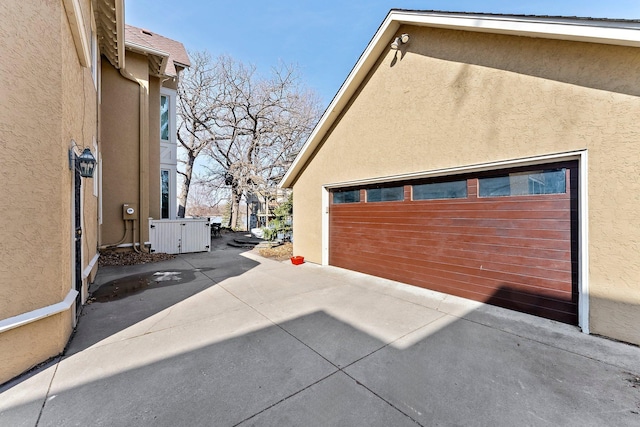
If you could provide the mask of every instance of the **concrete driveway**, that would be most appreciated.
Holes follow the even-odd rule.
[[[209,253],[184,255],[162,263],[101,269],[97,282],[103,290],[138,281],[149,285],[138,292],[86,306],[75,334],[64,356],[0,389],[0,426],[398,426],[467,425],[490,426],[569,426],[640,425],[640,348],[582,334],[574,327],[340,269],[307,264],[299,266],[265,259],[253,253],[220,245]]]

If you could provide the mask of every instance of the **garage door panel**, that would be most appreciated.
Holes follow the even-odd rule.
[[[450,242],[460,242],[466,244],[480,244],[493,245],[518,248],[529,248],[547,250],[564,250],[571,251],[567,247],[567,242],[548,239],[535,239],[519,238],[499,236],[487,236],[450,233],[445,233],[433,232],[420,234],[414,230],[404,229],[395,232],[402,241],[419,236],[425,240],[434,239]],[[361,226],[354,227],[349,227],[360,236],[367,237],[375,235],[378,242],[382,241],[379,237],[381,232],[377,229],[367,229]],[[341,239],[347,239],[351,237],[345,230],[331,234],[332,242],[337,242]]]
[[[335,218],[335,225],[352,225],[361,224],[375,226],[375,225],[392,228],[396,231],[406,229],[410,229],[419,232],[425,227],[429,227],[426,231],[432,230],[436,227],[460,227],[469,228],[469,223],[472,219],[476,229],[481,229],[486,228],[491,230],[496,229],[516,229],[520,230],[524,229],[537,230],[566,230],[570,225],[571,220],[568,213],[565,218],[547,218],[541,219],[533,218],[511,219],[482,218],[446,217],[431,217],[416,215],[415,217],[391,218],[385,215],[377,215],[373,212],[364,217],[354,215],[349,218]],[[474,231],[470,228],[470,232]]]
[[[351,251],[365,251],[370,250],[376,252],[380,251],[380,245],[384,245],[386,253],[406,254],[411,253],[418,257],[424,256],[429,258],[435,255],[444,255],[479,260],[509,257],[511,263],[522,265],[535,265],[553,269],[568,269],[573,261],[571,252],[564,250],[552,250],[511,246],[501,246],[485,244],[449,241],[434,238],[426,239],[404,239],[395,241],[369,240],[366,235],[360,238],[354,237],[336,237],[337,243]],[[403,247],[401,248],[394,247],[394,243]]]
[[[544,277],[551,277],[552,272],[564,274],[561,280],[566,280],[571,271],[572,260],[560,260],[549,258],[542,258],[519,256],[507,254],[499,255],[485,252],[475,251],[471,248],[467,249],[456,249],[448,247],[436,248],[428,248],[428,252],[423,252],[424,248],[419,245],[405,245],[406,250],[396,249],[388,249],[387,254],[405,258],[408,252],[412,254],[411,259],[420,262],[427,262],[435,258],[443,263],[454,265],[460,265],[492,271],[516,272],[525,275],[535,276],[544,270]],[[362,252],[366,253],[368,248],[359,248]]]
[[[397,233],[407,231],[429,235],[433,233],[458,235],[485,236],[499,236],[503,237],[560,240],[566,240],[571,239],[570,221],[557,221],[553,228],[540,228],[544,227],[551,227],[549,223],[543,224],[539,222],[523,221],[519,224],[513,221],[509,222],[494,221],[494,227],[476,221],[472,224],[463,225],[462,220],[436,221],[427,221],[419,218],[415,219],[406,219],[404,223],[389,222],[388,220],[367,217],[349,222],[343,222],[337,221],[333,222],[334,226],[345,226],[363,229],[363,233],[376,233],[381,239]]]
[[[433,251],[438,251],[443,249],[456,250],[477,253],[483,256],[510,256],[517,252],[521,257],[542,259],[546,260],[572,262],[572,255],[571,251],[554,249],[545,249],[538,247],[528,247],[513,245],[500,245],[474,242],[454,241],[434,238],[430,236],[427,238],[409,238],[402,240],[408,251],[419,251],[422,247],[426,247]],[[546,244],[546,241],[541,242]]]
[[[459,199],[412,200],[407,200],[399,202],[380,202],[370,203],[370,207],[378,212],[387,213],[399,212],[397,208],[402,207],[402,212],[413,213],[421,213],[425,212],[425,206],[427,211],[438,213],[444,211],[455,211],[466,212],[470,211],[483,212],[489,206],[492,210],[509,211],[528,211],[524,207],[528,203],[536,203],[536,210],[545,211],[564,211],[568,203],[575,198],[567,195],[552,195],[518,196],[482,198],[471,196],[465,199]],[[362,202],[351,205],[348,209],[345,209],[344,213],[352,213],[358,210],[356,206],[363,203]]]
[[[363,244],[354,239],[344,243],[354,255],[370,253],[376,258],[380,250],[379,246],[382,244],[386,246],[385,251],[387,257],[395,256],[400,259],[409,258],[416,262],[424,262],[432,260],[437,260],[455,265],[470,266],[490,270],[511,271],[513,266],[516,271],[525,274],[535,275],[541,271],[558,271],[570,275],[572,266],[571,253],[564,253],[565,259],[553,258],[549,252],[545,253],[546,257],[530,257],[522,255],[514,255],[509,253],[501,254],[476,250],[471,246],[456,248],[440,243],[438,247],[430,246],[425,241],[413,244],[405,242],[398,242],[404,246],[399,248],[390,242],[384,243],[373,241],[369,244]],[[344,249],[335,254],[348,254]],[[534,269],[530,272],[525,272],[526,267]],[[524,254],[521,250],[517,254]],[[497,268],[491,268],[494,264]]]
[[[421,282],[428,282],[438,278],[459,280],[470,286],[498,287],[504,284],[521,289],[538,290],[546,289],[550,290],[549,295],[572,295],[571,289],[567,289],[566,283],[571,280],[570,273],[564,272],[549,272],[546,276],[542,277],[523,274],[520,270],[513,272],[480,268],[473,266],[462,266],[453,259],[448,263],[441,260],[437,262],[415,258],[408,261],[406,257],[399,256],[389,253],[386,260],[378,260],[375,253],[362,251],[355,255],[351,255],[349,265],[358,266],[358,271],[381,273],[391,270],[397,270],[416,274],[411,277]]]
[[[570,323],[577,322],[577,175],[577,163],[558,165],[565,168],[571,188],[566,194],[557,194],[480,198],[476,197],[477,177],[467,176],[468,198],[410,201],[411,183],[405,183],[405,201],[341,204],[332,204],[330,208],[330,264],[419,286],[490,303]]]
[[[356,245],[358,250],[373,247],[378,251],[396,249],[405,252],[425,253],[429,254],[444,248],[471,251],[494,256],[507,256],[511,255],[532,258],[540,258],[552,260],[571,261],[573,253],[566,249],[566,242],[560,244],[556,241],[545,239],[526,239],[526,247],[523,239],[519,239],[499,237],[490,238],[481,236],[457,236],[461,239],[455,240],[452,234],[433,233],[423,238],[410,234],[399,236],[390,237],[382,234],[372,239],[370,235],[362,233],[355,233],[349,236],[336,236],[333,241],[337,245]]]
[[[408,218],[412,216],[429,221],[444,219],[477,219],[488,218],[487,213],[474,210],[457,210],[453,209],[434,211],[426,211],[424,207],[419,210],[402,212],[394,211],[387,212],[379,211],[370,212],[371,217],[379,217],[387,220],[386,222],[392,223],[400,221],[404,222]],[[570,211],[562,210],[543,210],[537,211],[515,210],[501,210],[493,209],[490,219],[495,220],[563,220],[570,221],[572,216]],[[346,222],[361,219],[361,211],[355,210],[348,212],[336,212],[335,221]]]
[[[547,203],[538,197],[534,202],[539,202],[535,211],[523,209],[523,203],[509,204],[508,208],[503,205],[498,205],[488,202],[484,203],[481,211],[473,203],[454,203],[439,204],[434,201],[418,201],[395,203],[390,202],[374,203],[378,206],[372,207],[369,213],[372,216],[378,216],[392,220],[403,220],[408,217],[417,216],[433,219],[440,218],[484,218],[507,219],[571,219],[570,211],[565,209],[568,199],[560,199],[551,204]],[[344,209],[342,205],[335,213],[335,219],[349,219],[358,218],[361,214],[361,208]],[[492,215],[488,216],[486,210],[492,210]]]
[[[452,226],[433,224],[419,226],[420,230],[415,230],[416,233],[421,233],[430,234],[436,232],[440,234],[459,236],[463,235],[468,236],[493,237],[497,236],[509,238],[545,239],[552,240],[571,240],[571,230],[565,230],[530,229],[516,228],[485,227],[471,226]],[[385,238],[407,228],[399,224],[374,224],[380,226],[377,232],[380,238]],[[355,223],[364,226],[368,226],[375,225],[370,222]]]
[[[577,300],[571,293],[561,292],[551,292],[547,289],[531,287],[523,287],[517,284],[506,282],[502,283],[497,287],[492,284],[484,287],[478,279],[468,282],[464,276],[447,274],[447,271],[431,271],[422,268],[417,272],[412,269],[398,265],[394,267],[388,267],[383,270],[389,279],[405,282],[409,280],[417,286],[464,297],[522,311],[532,312],[532,310],[520,310],[528,305],[544,304],[544,308],[552,311],[552,314],[546,317],[565,322],[567,318],[576,319]]]

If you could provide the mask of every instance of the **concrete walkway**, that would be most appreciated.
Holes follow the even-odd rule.
[[[107,302],[94,302],[85,308],[66,354],[35,372],[0,388],[0,426],[411,426],[456,425],[499,426],[640,426],[640,348],[578,333],[573,327],[336,268],[306,264],[299,266],[264,259],[251,252],[219,246],[210,253],[184,255],[162,263],[102,269],[96,283],[106,289],[136,280],[148,280],[152,284],[144,290]]]

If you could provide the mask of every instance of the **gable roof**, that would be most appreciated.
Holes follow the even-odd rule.
[[[173,77],[177,77],[177,71],[176,66],[184,68],[190,66],[190,62],[186,50],[181,42],[176,41],[145,29],[138,28],[127,24],[125,27],[125,45],[127,49],[144,54],[149,56],[149,61],[150,73],[157,76],[163,75]]]
[[[392,9],[384,20],[331,102],[279,184],[283,188],[291,187],[306,164],[335,121],[339,116],[380,56],[387,50],[401,25],[419,26],[532,37],[627,46],[640,47],[640,20],[623,20],[565,17],[489,14]]]

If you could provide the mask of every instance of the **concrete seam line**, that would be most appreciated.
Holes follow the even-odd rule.
[[[269,322],[287,334],[327,362],[336,368],[340,370],[340,367],[336,365],[307,344],[291,333],[279,324],[271,319],[266,315],[254,307],[250,304],[240,298],[222,285],[218,284],[224,290],[234,297],[261,316]]]
[[[390,345],[390,343],[384,344],[379,348],[349,364],[344,367],[340,367],[333,363],[307,344],[291,333],[282,326],[272,320],[267,316],[231,292],[222,285],[219,285],[226,291],[242,302],[273,324],[316,354],[336,368],[338,370],[308,386],[303,388],[249,417],[234,425],[234,427],[239,425],[252,418],[297,394],[305,390],[331,376],[339,372],[342,372],[358,384],[399,412],[411,420],[418,425],[423,426],[418,421],[392,404],[344,371],[348,367],[356,363]],[[435,319],[407,333],[391,342],[394,342],[411,333],[428,325],[438,319]]]
[[[310,384],[272,404],[250,416],[232,426],[235,427],[247,421],[285,401],[298,394],[321,382],[338,373],[342,371],[338,368],[337,370],[324,377],[323,377],[316,381]]]
[[[441,316],[428,322],[404,334],[390,342],[385,344],[378,348],[350,363],[342,368],[341,369],[345,369],[372,355],[396,342],[409,335],[425,327],[438,320],[443,319],[441,318],[445,316]]]
[[[44,398],[42,405],[38,414],[38,417],[35,424],[35,427],[37,427],[43,414],[44,410],[44,409],[49,398],[49,395],[51,390],[52,384],[56,376],[60,361],[62,360],[62,356],[58,356],[58,359],[56,363],[55,369],[48,386]]]
[[[340,367],[336,365],[319,353],[317,351],[282,327],[281,325],[274,321],[265,314],[232,292],[219,282],[217,282],[206,275],[206,273],[202,272],[203,274],[215,283],[222,289],[265,319],[274,326],[278,327],[280,329],[317,355],[340,371]],[[190,265],[195,268],[192,264],[187,261],[186,262]]]
[[[356,382],[356,384],[364,388],[375,396],[381,400],[386,403],[394,409],[402,414],[411,420],[419,426],[424,427],[422,424],[405,412],[403,411],[368,387],[364,384],[346,372],[341,370],[344,374]]]

